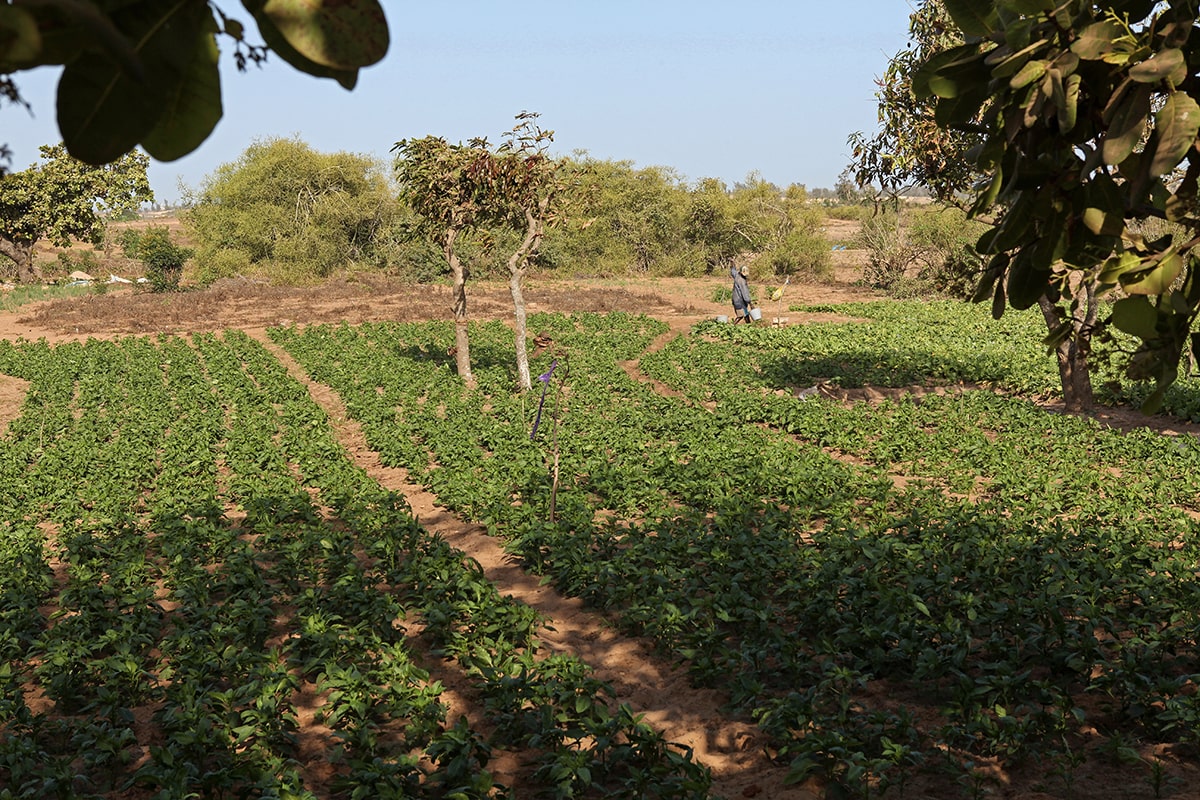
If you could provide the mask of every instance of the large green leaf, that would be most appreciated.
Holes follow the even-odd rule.
[[[1011,205],[995,229],[997,232],[991,244],[996,252],[1003,252],[1018,247],[1030,237],[1036,203],[1036,197],[1031,193],[1022,193]]]
[[[205,29],[198,32],[190,69],[168,97],[157,123],[147,136],[141,140],[141,144],[148,154],[161,161],[172,161],[192,152],[209,136],[222,115],[221,85],[218,66],[219,54],[214,35]]]
[[[1115,286],[1120,280],[1121,276],[1128,272],[1141,268],[1143,262],[1141,257],[1130,251],[1123,251],[1106,259],[1103,264],[1097,279],[1099,283],[1108,287]]]
[[[1056,4],[1051,0],[1000,0],[999,5],[1018,14],[1030,15],[1052,10]]]
[[[935,108],[935,120],[940,127],[953,127],[969,124],[976,120],[982,107],[991,96],[986,81],[965,81],[961,84],[965,90],[950,98],[940,98]]]
[[[111,162],[137,145],[156,125],[169,99],[189,76],[199,32],[205,29],[207,6],[190,0],[172,0],[168,2],[142,2],[129,5],[113,15],[113,21],[130,43],[141,64],[140,75],[133,75],[105,55],[86,53],[66,66],[58,86],[57,117],[64,142],[73,156],[87,163],[98,164]]]
[[[1150,175],[1154,177],[1163,175],[1173,170],[1196,141],[1197,133],[1200,129],[1200,106],[1189,96],[1180,91],[1169,95],[1164,104],[1155,117],[1155,131],[1157,138],[1153,159],[1149,168]]]
[[[1033,60],[1028,62],[1010,79],[1009,84],[1010,88],[1015,90],[1023,88],[1045,75],[1048,67],[1048,62],[1041,60]]]
[[[1012,261],[1008,268],[1007,293],[1010,305],[1016,310],[1023,310],[1033,306],[1046,291],[1050,275],[1050,270],[1035,264],[1032,247],[1026,247],[1020,251]]]
[[[1150,86],[1143,84],[1126,93],[1112,115],[1112,120],[1103,142],[1102,155],[1104,162],[1111,165],[1120,164],[1132,153],[1143,137],[1150,115],[1152,90]]]
[[[1183,260],[1178,253],[1173,251],[1166,254],[1150,269],[1136,272],[1127,272],[1120,276],[1120,283],[1125,292],[1132,295],[1159,295],[1167,292],[1182,270]]]
[[[1112,317],[1112,324],[1122,331],[1145,341],[1153,339],[1157,337],[1156,327],[1159,313],[1146,297],[1127,297],[1118,300],[1113,304]]]
[[[1112,53],[1116,48],[1114,41],[1126,33],[1124,26],[1118,21],[1110,19],[1091,24],[1082,30],[1078,38],[1071,44],[1071,51],[1084,60],[1100,60]]]
[[[41,65],[60,65],[68,63],[86,51],[102,52],[133,74],[139,73],[140,64],[130,42],[112,21],[112,14],[120,9],[119,3],[107,3],[102,10],[96,3],[74,0],[66,2],[46,2],[34,4],[20,10],[30,13],[35,22],[39,44],[37,50],[27,58],[17,59],[10,66],[15,69],[26,69]]]
[[[1155,83],[1166,80],[1173,86],[1178,86],[1187,75],[1187,66],[1184,54],[1179,48],[1168,48],[1133,66],[1129,71],[1129,75],[1133,80],[1143,83]]]
[[[1123,214],[1118,211],[1089,207],[1083,212],[1082,221],[1086,228],[1098,236],[1119,236],[1124,230],[1124,221]]]
[[[376,0],[244,0],[244,4],[253,14],[268,45],[275,49],[278,38],[286,41],[292,52],[277,51],[298,69],[309,71],[306,66],[292,62],[289,55],[298,55],[307,62],[337,72],[351,72],[382,60],[388,49],[389,37],[383,9]]]
[[[19,65],[31,63],[36,59],[42,48],[42,38],[34,17],[27,10],[7,5],[0,5],[0,66],[6,71],[14,69]]]
[[[986,83],[986,73],[974,72],[965,74],[960,71],[963,66],[975,62],[986,69],[986,64],[978,46],[973,44],[965,44],[939,53],[930,58],[914,72],[912,80],[913,92],[919,97],[935,96],[945,98],[957,96],[960,90],[960,84],[964,78],[974,79],[976,75],[983,74]]]
[[[266,17],[258,20],[259,28],[265,42],[271,50],[290,65],[304,73],[317,77],[331,78],[348,90],[353,89],[357,83],[358,69],[336,69],[319,64],[307,58],[290,45],[288,41]]]
[[[997,18],[996,12],[991,3],[978,0],[944,0],[944,6],[954,22],[962,33],[971,37],[983,37],[993,32]]]

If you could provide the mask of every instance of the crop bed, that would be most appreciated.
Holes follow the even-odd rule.
[[[1092,797],[1089,780],[1133,798],[1168,795],[1195,772],[1200,725],[1196,519],[1200,516],[1200,446],[1195,437],[1111,430],[1087,419],[1050,414],[1030,400],[1054,388],[1053,365],[1037,345],[1036,319],[1009,314],[1001,324],[960,305],[886,303],[820,308],[858,321],[771,329],[705,323],[673,339],[660,321],[619,313],[536,314],[535,392],[513,393],[512,330],[497,322],[472,326],[472,357],[479,387],[467,393],[454,374],[450,323],[373,323],[271,328],[269,335],[317,381],[335,390],[385,464],[401,467],[458,515],[484,523],[524,565],[686,665],[695,683],[727,691],[731,712],[755,721],[793,777],[853,796],[984,796],[1003,789]],[[497,748],[515,749],[532,769],[524,797],[709,797],[708,771],[647,726],[577,659],[538,653],[536,614],[497,592],[479,567],[415,521],[403,496],[380,487],[348,459],[321,410],[264,346],[239,331],[82,344],[0,343],[0,372],[31,382],[25,404],[0,447],[0,797],[507,797],[487,768]],[[426,648],[470,675],[488,726],[447,718],[440,685],[421,664]],[[881,403],[848,403],[837,398],[861,386],[920,389]],[[1168,399],[1185,416],[1197,392],[1184,382]]]
[[[1017,316],[1000,326],[960,305],[880,304],[827,309],[868,322],[778,329],[709,325],[647,351],[665,327],[639,316],[544,316],[534,326],[554,342],[536,361],[547,392],[524,397],[510,393],[509,332],[501,325],[477,327],[473,341],[481,390],[464,394],[450,372],[448,326],[383,324],[275,330],[273,335],[320,381],[335,387],[386,462],[407,468],[458,513],[486,522],[531,569],[544,574],[560,589],[617,615],[626,631],[650,637],[687,664],[697,682],[728,688],[733,706],[756,719],[797,781],[816,775],[862,797],[924,781],[974,794],[1025,775],[1044,791],[1067,792],[1101,768],[1117,771],[1131,795],[1156,796],[1193,765],[1200,707],[1195,692],[1200,595],[1195,530],[1200,507],[1200,446],[1195,438],[1110,430],[1087,419],[1049,414],[1026,398],[1053,387],[1053,365],[1036,344],[1036,320]],[[798,395],[810,380],[956,388],[871,406]],[[621,367],[636,358],[643,373],[679,395],[665,396]]]
[[[494,741],[521,752],[531,765],[531,787],[543,796],[703,797],[710,781],[705,770],[644,725],[575,659],[537,656],[535,635],[541,623],[530,609],[500,596],[472,562],[415,522],[403,497],[382,489],[347,459],[321,410],[260,343],[233,331],[216,335],[58,345],[0,344],[0,371],[30,381],[29,397],[0,448],[3,515],[0,541],[0,797],[508,797],[486,769]],[[435,655],[452,656],[473,679],[492,728],[485,734],[462,720],[447,719],[439,685],[417,663],[405,627],[418,619]]]

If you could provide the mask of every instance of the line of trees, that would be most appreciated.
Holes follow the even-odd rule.
[[[415,181],[427,159],[469,159],[488,149],[485,139],[453,145],[433,136],[398,147],[390,169],[362,156],[347,153],[321,154],[297,139],[268,139],[254,144],[235,161],[221,166],[184,200],[182,217],[196,243],[196,278],[205,281],[239,273],[291,281],[316,280],[345,269],[379,270],[414,280],[428,281],[450,272],[443,238],[429,229],[418,212],[425,195],[451,196],[462,187]],[[560,184],[559,210],[528,257],[527,269],[573,275],[697,275],[723,272],[740,254],[755,254],[760,274],[824,274],[830,267],[829,248],[821,233],[823,212],[808,201],[802,185],[781,189],[754,174],[732,187],[711,178],[691,186],[665,167],[635,168],[630,162],[597,160],[578,153],[553,161]],[[508,259],[526,233],[523,215],[515,228],[509,220],[488,217],[465,226],[454,242],[454,256],[473,276],[510,278]],[[462,198],[473,209],[478,197]]]

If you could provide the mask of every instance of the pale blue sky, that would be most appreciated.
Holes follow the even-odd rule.
[[[211,137],[195,153],[172,163],[151,163],[150,178],[159,201],[178,200],[180,180],[192,188],[259,138],[295,135],[322,152],[347,151],[386,158],[396,140],[434,134],[456,142],[483,135],[496,143],[522,110],[539,112],[542,126],[555,131],[554,151],[562,156],[583,149],[593,157],[672,167],[688,182],[714,176],[731,184],[755,170],[774,183],[832,188],[849,159],[848,135],[876,129],[875,82],[890,57],[905,46],[910,5],[906,0],[866,0],[844,4],[813,0],[690,0],[527,0],[518,4],[481,0],[415,3],[383,0],[393,38],[385,61],[362,72],[355,91],[296,72],[278,59],[240,75],[232,65],[231,48],[223,45],[224,117]],[[54,118],[55,73],[43,71],[18,75],[18,82],[36,117],[15,106],[3,107],[3,139],[14,152],[13,169],[22,169],[37,159],[37,145],[59,140]],[[226,0],[221,5],[231,16],[249,18],[239,4]]]

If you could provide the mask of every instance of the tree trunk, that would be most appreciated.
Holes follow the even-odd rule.
[[[1090,337],[1098,314],[1094,288],[1090,283],[1083,288],[1084,294],[1082,301],[1077,297],[1071,302],[1071,333],[1055,347],[1065,407],[1068,412],[1083,413],[1091,412],[1094,408],[1094,397],[1088,359],[1090,351]],[[1054,331],[1061,323],[1054,304],[1044,295],[1038,302],[1049,330]]]
[[[452,229],[446,232],[444,247],[444,254],[451,268],[454,283],[453,288],[453,313],[455,324],[455,349],[456,365],[458,373],[468,388],[475,388],[475,381],[470,364],[466,286],[467,270],[457,255],[454,246],[458,231]]]
[[[0,255],[5,256],[14,262],[16,282],[21,283],[30,283],[41,282],[43,278],[40,269],[36,267],[33,258],[34,246],[35,242],[21,239],[10,239],[6,237],[0,237]]]
[[[525,274],[525,269],[511,271],[510,288],[514,304],[515,320],[515,346],[518,382],[519,387],[525,391],[531,390],[532,386],[527,350],[527,331],[526,310],[522,287],[522,281]]]
[[[523,295],[522,282],[527,270],[528,258],[536,252],[542,238],[544,227],[540,216],[535,216],[532,209],[526,208],[527,231],[520,246],[513,252],[508,261],[508,267],[510,271],[510,291],[514,302],[515,324],[515,347],[519,389],[529,391],[532,387],[527,351],[526,309]],[[539,209],[544,215],[544,208]]]

